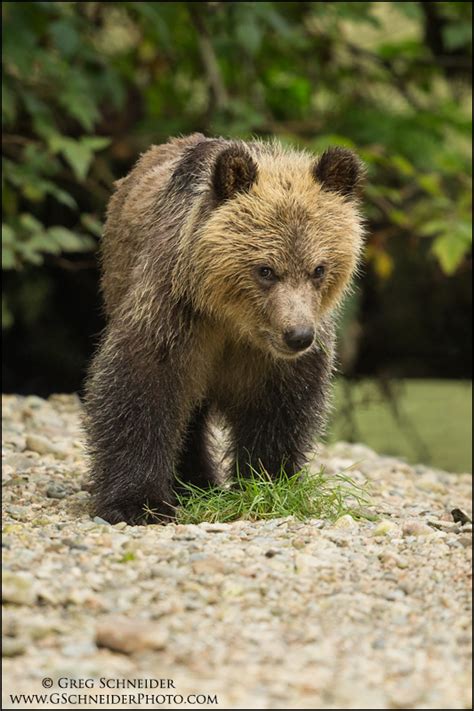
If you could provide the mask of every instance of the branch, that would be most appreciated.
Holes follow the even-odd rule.
[[[222,77],[219,65],[209,34],[208,30],[202,15],[202,10],[197,6],[202,3],[188,3],[188,10],[197,35],[198,44],[202,62],[205,72],[211,93],[213,108],[222,109],[226,107],[229,99],[226,87]]]

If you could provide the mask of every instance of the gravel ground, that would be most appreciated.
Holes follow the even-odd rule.
[[[320,450],[317,459],[335,473],[356,462],[352,476],[371,483],[374,507],[381,520],[357,522],[346,516],[333,524],[317,520],[302,523],[291,518],[250,523],[151,526],[146,528],[104,524],[88,516],[87,468],[82,443],[79,402],[74,396],[56,395],[45,401],[35,396],[3,398],[4,570],[3,617],[4,708],[48,708],[48,701],[13,703],[9,694],[52,693],[51,704],[65,708],[94,708],[105,707],[152,708],[197,705],[206,708],[470,709],[470,598],[471,524],[454,524],[450,511],[456,507],[470,514],[471,474],[455,475],[381,456],[361,445],[337,444]],[[108,694],[133,696],[128,698],[77,699],[78,695]],[[116,688],[125,683],[119,680],[152,688]],[[137,698],[138,694],[155,695],[154,701]],[[69,694],[71,698],[58,701],[57,693]]]

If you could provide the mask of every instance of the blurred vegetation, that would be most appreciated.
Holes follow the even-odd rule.
[[[2,260],[5,278],[2,294],[3,325],[7,334],[6,388],[35,390],[76,388],[102,322],[96,297],[97,279],[94,252],[100,236],[104,210],[114,180],[125,173],[141,151],[171,135],[196,131],[233,136],[274,136],[318,152],[332,143],[354,147],[369,165],[366,207],[368,238],[364,281],[348,308],[341,357],[347,374],[372,373],[384,362],[394,373],[423,375],[424,363],[430,375],[469,376],[464,342],[470,310],[471,190],[471,3],[461,2],[5,2],[2,6],[3,59],[2,110],[3,191]],[[27,370],[51,370],[49,385],[33,377],[25,384]],[[392,341],[395,354],[382,350]]]
[[[333,418],[328,431],[328,441],[333,442],[340,440],[355,442],[363,442],[376,451],[381,453],[405,458],[409,462],[431,465],[452,472],[472,472],[472,385],[470,381],[455,381],[406,379],[402,381],[360,380],[354,383],[344,379],[336,380]]]

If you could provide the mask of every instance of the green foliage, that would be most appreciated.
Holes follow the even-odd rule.
[[[302,472],[289,477],[283,470],[277,479],[273,479],[264,471],[253,470],[251,477],[238,476],[235,486],[219,487],[203,489],[188,483],[182,483],[183,492],[178,496],[178,506],[176,511],[177,521],[181,523],[226,522],[239,519],[252,520],[279,518],[291,515],[298,519],[319,518],[334,520],[345,514],[361,517],[366,515],[365,508],[369,502],[367,491],[358,485],[346,474],[330,476],[322,470],[316,473]],[[153,512],[148,509],[147,514],[152,517]]]
[[[198,130],[235,136],[270,135],[319,151],[333,142],[356,147],[369,165],[367,214],[370,239],[366,256],[381,279],[389,279],[393,269],[392,236],[404,234],[408,250],[424,249],[447,276],[455,273],[465,262],[471,247],[470,68],[472,3],[366,2],[293,3],[289,2],[126,2],[114,3],[92,2],[4,2],[2,7],[3,29],[2,121],[3,131],[3,268],[18,271],[30,265],[64,265],[94,246],[100,233],[100,222],[113,181],[127,169],[139,151],[172,135]],[[8,290],[2,303],[6,326],[12,324]]]
[[[14,217],[10,224],[2,224],[2,247],[3,269],[18,269],[25,263],[30,263],[34,265],[41,265],[46,254],[58,255],[62,253],[92,251],[95,246],[95,242],[90,236],[74,231],[62,226],[54,226],[46,228],[33,216],[27,212]]]

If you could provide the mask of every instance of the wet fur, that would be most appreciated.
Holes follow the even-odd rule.
[[[117,187],[110,201],[102,249],[102,288],[108,321],[101,345],[92,363],[86,388],[85,421],[92,466],[94,513],[111,522],[145,523],[144,505],[166,518],[173,516],[177,478],[204,486],[220,480],[206,442],[210,419],[221,414],[230,428],[233,454],[232,471],[248,472],[250,466],[261,467],[276,476],[283,465],[288,473],[299,470],[324,423],[334,350],[334,312],[356,267],[361,245],[361,229],[354,189],[359,182],[360,166],[352,152],[338,155],[335,163],[324,153],[319,176],[313,155],[283,149],[278,143],[249,143],[211,139],[196,134],[151,148]],[[319,344],[295,359],[276,358],[270,340],[297,314],[301,318],[316,314]],[[281,284],[266,294],[255,285],[251,266],[270,260],[282,271]],[[317,289],[306,274],[317,259],[330,265],[327,284]]]

